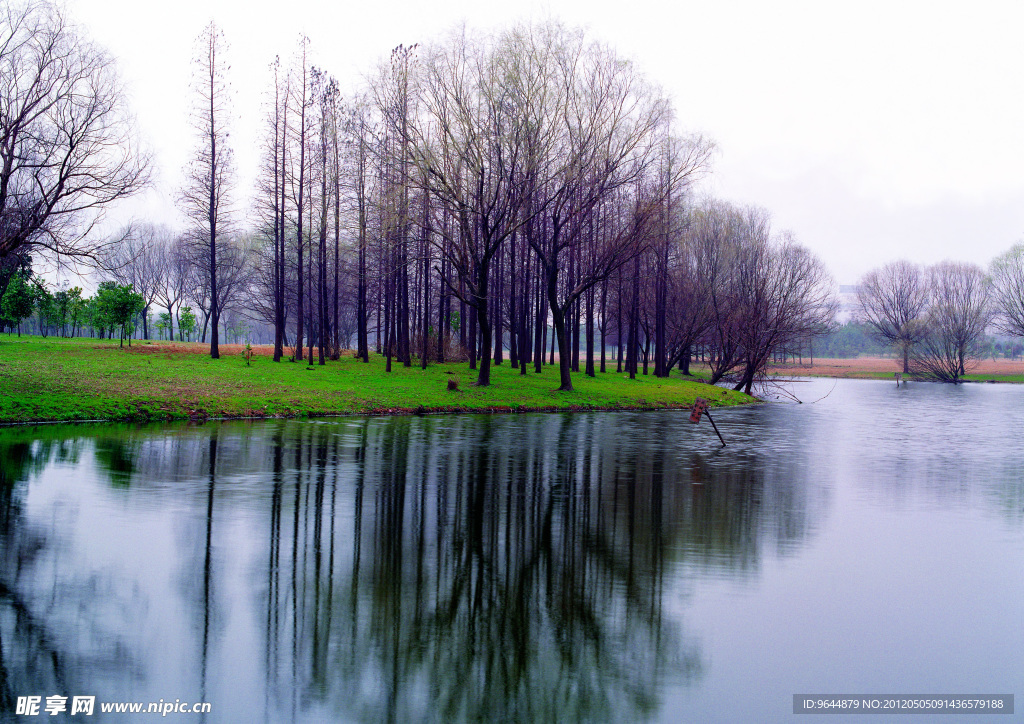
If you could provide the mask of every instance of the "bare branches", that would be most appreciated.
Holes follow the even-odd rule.
[[[997,312],[995,323],[1004,333],[1024,338],[1024,243],[1019,243],[993,261],[990,268],[993,298]]]
[[[192,222],[192,238],[197,247],[204,247],[204,267],[209,275],[211,321],[211,358],[219,358],[219,314],[223,304],[218,284],[218,239],[233,231],[231,200],[234,176],[233,154],[228,142],[228,121],[230,117],[230,88],[225,75],[228,66],[225,58],[226,42],[222,32],[212,23],[204,29],[197,42],[193,83],[194,101],[193,122],[197,137],[196,153],[188,169],[186,186],[181,190],[180,199],[183,209]]]
[[[983,271],[976,265],[947,261],[930,268],[929,275],[931,302],[926,316],[925,333],[911,354],[911,370],[919,376],[946,382],[959,382],[961,377],[966,374],[977,352],[975,348],[992,318],[991,286]]]
[[[921,268],[907,261],[897,261],[870,272],[862,278],[858,291],[858,300],[862,317],[875,331],[880,338],[899,347],[903,354],[903,373],[910,373],[909,359],[911,350],[926,334],[923,315],[930,299],[927,280]]]
[[[0,260],[39,247],[60,256],[94,259],[105,243],[90,236],[106,207],[139,191],[148,182],[149,160],[136,138],[134,123],[124,104],[122,89],[112,59],[81,36],[59,8],[47,2],[32,2],[21,6],[5,5],[0,11]]]

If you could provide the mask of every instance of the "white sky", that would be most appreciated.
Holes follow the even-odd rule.
[[[314,63],[337,76],[344,90],[357,87],[363,74],[396,45],[434,40],[459,21],[485,30],[518,20],[552,17],[583,27],[637,61],[650,80],[661,85],[674,97],[680,128],[702,132],[716,141],[719,151],[705,189],[719,198],[768,207],[778,228],[787,228],[824,260],[840,283],[853,283],[868,269],[901,257],[928,264],[950,258],[986,264],[1024,235],[1024,3],[874,2],[714,2],[531,0],[494,5],[466,0],[360,3],[337,0],[304,0],[293,4],[228,0],[184,0],[145,4],[134,0],[67,0],[71,16],[118,59],[142,133],[156,155],[156,188],[131,206],[135,215],[175,223],[174,200],[193,142],[188,120],[189,84],[195,38],[212,18],[224,30],[232,55],[229,78],[236,93],[232,138],[240,173],[238,190],[242,208],[254,184],[262,95],[269,86],[269,65],[276,53],[289,60],[303,31],[310,37]]]

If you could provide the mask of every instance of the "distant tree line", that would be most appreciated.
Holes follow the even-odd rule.
[[[843,324],[836,325],[828,334],[824,335],[814,343],[813,352],[815,356],[826,358],[855,358],[859,356],[877,356],[891,352],[891,346],[878,338],[871,326],[863,322],[851,320]]]
[[[992,262],[987,273],[978,265],[948,261],[926,268],[907,261],[897,261],[871,271],[861,279],[858,294],[859,316],[872,330],[877,339],[898,350],[902,357],[902,372],[940,381],[959,382],[981,356],[994,354],[997,342],[986,335],[991,329],[1013,337],[1024,337],[1024,244],[1018,244]],[[1016,356],[1013,342],[1003,348],[1005,353]]]
[[[0,330],[21,335],[23,329],[46,337],[51,334],[62,337],[87,336],[113,339],[116,332],[122,346],[127,339],[129,347],[138,321],[144,319],[143,312],[145,304],[142,295],[135,292],[131,284],[118,284],[112,281],[101,281],[94,296],[84,296],[81,287],[64,287],[52,292],[45,280],[31,272],[30,266],[26,265],[17,270],[10,278],[0,302]],[[190,312],[186,310],[185,327],[189,324]]]
[[[855,358],[859,356],[876,357],[895,353],[900,354],[900,362],[902,366],[902,356],[899,350],[878,335],[872,326],[854,319],[834,326],[832,330],[814,341],[812,346],[806,348],[793,350],[788,353],[791,358],[799,355],[802,360],[809,357],[832,358]],[[1015,360],[1024,355],[1024,341],[997,335],[986,334],[978,341],[977,352],[980,358],[988,357],[994,360],[1000,358]]]

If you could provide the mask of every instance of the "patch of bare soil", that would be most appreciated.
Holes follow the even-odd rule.
[[[135,341],[130,349],[131,352],[143,354],[185,354],[208,355],[210,351],[209,343],[186,342],[152,341],[148,343]],[[245,348],[244,344],[219,344],[219,351],[221,356],[240,355]],[[273,357],[273,345],[252,345],[254,356],[260,356]],[[286,350],[286,354],[290,354],[290,350]]]

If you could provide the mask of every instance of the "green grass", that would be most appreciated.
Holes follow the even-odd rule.
[[[269,357],[256,356],[249,368],[238,353],[212,361],[199,344],[191,352],[176,351],[166,343],[135,342],[130,352],[107,340],[2,336],[0,340],[0,423],[73,420],[132,420],[231,417],[311,416],[337,414],[396,414],[414,412],[447,412],[687,408],[700,395],[716,406],[744,404],[755,400],[740,393],[685,380],[677,375],[667,379],[638,375],[636,380],[612,372],[594,378],[573,374],[574,393],[557,392],[558,371],[547,365],[542,373],[522,376],[507,363],[492,367],[492,385],[483,389],[473,385],[477,375],[464,363],[431,364],[426,370],[394,364],[392,373],[385,372],[384,359],[372,355],[368,365],[348,355],[323,367],[289,362],[273,363]],[[457,379],[459,390],[447,390],[449,378]]]
[[[978,382],[1011,383],[1024,383],[1024,374],[968,374],[963,376],[963,381]]]

